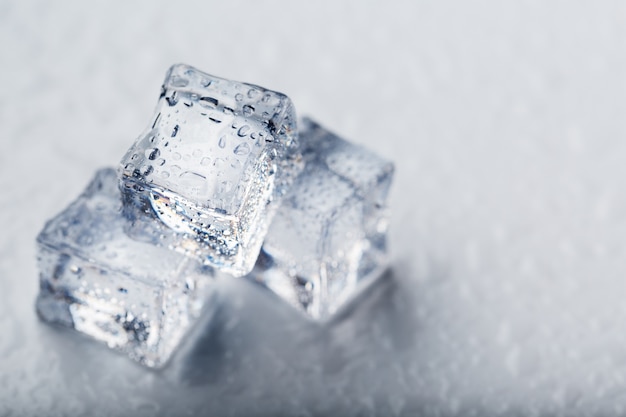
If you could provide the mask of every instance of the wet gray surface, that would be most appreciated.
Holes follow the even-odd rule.
[[[495,2],[447,2],[367,6],[361,3],[292,5],[284,3],[228,5],[224,3],[111,5],[107,3],[54,7],[42,2],[3,2],[0,6],[0,54],[3,60],[0,96],[0,208],[0,416],[57,415],[343,415],[368,416],[624,415],[626,411],[626,285],[626,199],[624,191],[626,84],[626,9],[622,3],[524,2],[503,4]],[[97,167],[115,164],[149,120],[166,67],[179,60],[220,76],[254,82],[289,94],[301,115],[309,114],[325,126],[396,161],[397,174],[392,196],[392,271],[354,309],[326,327],[308,322],[264,291],[242,280],[221,283],[224,299],[213,322],[202,325],[165,370],[153,373],[79,335],[38,322],[33,306],[37,290],[34,238],[46,219],[57,213],[81,191]]]

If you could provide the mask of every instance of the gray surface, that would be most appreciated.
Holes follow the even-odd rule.
[[[61,7],[18,1],[0,3],[0,46],[2,85],[0,96],[0,205],[3,211],[0,240],[0,416],[57,415],[312,415],[594,415],[626,415],[626,313],[624,275],[626,268],[626,198],[623,187],[626,124],[626,9],[623,3],[523,2],[441,2],[368,6],[363,3],[221,3],[112,5],[105,3]],[[215,74],[260,84],[289,94],[301,114],[309,114],[347,138],[366,145],[397,163],[397,178],[392,195],[394,269],[389,280],[342,320],[323,328],[306,323],[254,287],[235,280],[223,289],[231,301],[222,306],[215,326],[199,329],[200,342],[188,346],[163,373],[153,373],[78,336],[40,324],[33,311],[38,279],[34,260],[34,238],[46,219],[55,214],[80,192],[97,167],[116,163],[149,120],[166,67],[181,60]]]

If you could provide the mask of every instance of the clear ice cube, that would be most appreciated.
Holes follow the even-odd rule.
[[[40,280],[40,291],[37,301],[38,314],[45,320],[71,327],[126,353],[134,359],[147,366],[160,366],[168,359],[186,332],[198,318],[205,304],[209,304],[205,313],[210,315],[210,302],[214,289],[211,276],[212,271],[194,259],[169,250],[133,240],[124,233],[123,227],[125,220],[121,213],[121,201],[115,169],[103,169],[98,172],[82,195],[61,213],[47,223],[37,239]]]
[[[262,242],[280,199],[299,169],[299,149],[297,140],[295,111],[289,97],[254,85],[222,79],[205,73],[186,65],[173,65],[167,74],[153,121],[122,159],[119,170],[127,217],[132,220],[126,232],[135,238],[169,247],[189,255],[198,257],[206,264],[237,276],[244,275],[251,270],[259,253]],[[161,222],[145,222],[140,218],[146,215]]]
[[[388,220],[386,201],[394,171],[394,165],[365,149],[341,139],[310,120],[301,121],[300,139],[305,167],[288,192],[268,232],[255,268],[249,277],[262,283],[293,305],[315,319],[327,319],[369,284],[375,281],[387,267],[386,235]]]

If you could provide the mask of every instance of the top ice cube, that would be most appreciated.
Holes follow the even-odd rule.
[[[125,213],[132,222],[127,232],[133,237],[151,241],[199,258],[205,263],[237,276],[244,275],[252,269],[280,198],[296,175],[300,165],[295,111],[290,99],[284,95],[254,85],[217,78],[186,65],[178,64],[168,70],[153,121],[124,156],[119,169],[121,189],[124,195]],[[161,222],[141,221],[146,215],[159,218]]]

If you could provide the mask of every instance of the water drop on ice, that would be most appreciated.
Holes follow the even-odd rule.
[[[160,153],[160,150],[157,148],[152,148],[154,149],[150,149],[147,151],[149,160],[154,160],[159,157]]]
[[[251,128],[247,125],[243,125],[243,126],[239,128],[238,133],[237,131],[238,136],[242,137],[246,136],[246,135],[250,129]]]
[[[250,148],[248,144],[247,143],[243,143],[239,145],[233,151],[235,155],[241,156],[246,155],[250,152]]]
[[[249,105],[244,105],[243,108],[243,113],[245,116],[249,116],[253,114],[255,110],[255,109],[253,106]]]

